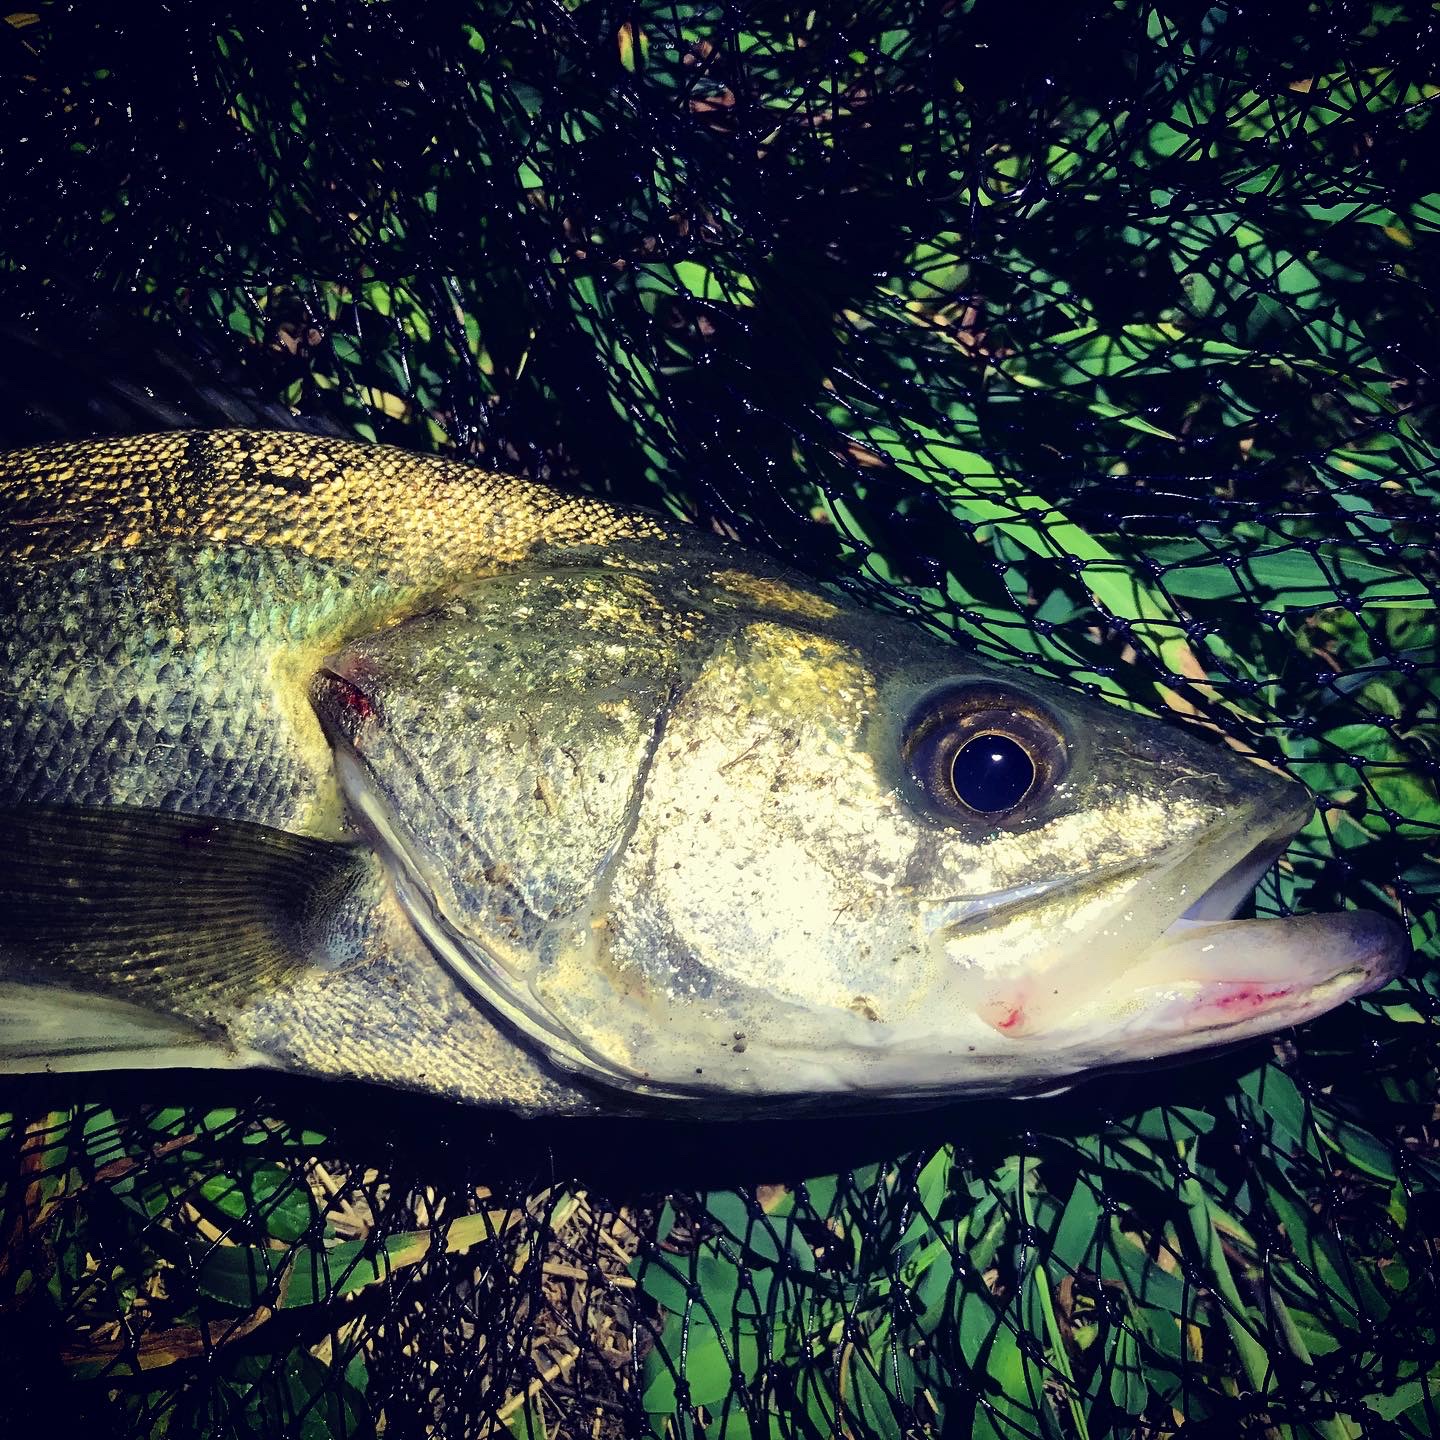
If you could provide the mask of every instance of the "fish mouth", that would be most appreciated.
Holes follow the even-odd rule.
[[[1244,919],[1234,918],[1313,812],[1309,794],[1298,789],[1295,804],[1258,843],[1217,876],[1195,902],[1165,930],[1128,980],[1143,991],[1173,990],[1173,997],[1154,1017],[1165,1029],[1177,1023],[1200,1036],[1214,1038],[1217,1032],[1274,1027],[1278,1022],[1298,1023],[1349,999],[1379,989],[1402,973],[1408,951],[1406,934],[1394,920],[1370,911]]]
[[[1409,950],[1404,930],[1393,920],[1370,910],[1254,919],[1203,918],[1203,908],[1222,908],[1229,898],[1224,890],[1212,900],[1209,891],[1200,903],[1202,915],[1188,914],[1172,924],[1124,979],[1141,1019],[1134,1029],[1162,1040],[1186,1036],[1185,1048],[1239,1038],[1312,1019],[1345,1001],[1378,990],[1403,973]],[[1258,868],[1257,880],[1275,859],[1273,846],[1269,853],[1224,878],[1230,892]]]
[[[1052,1024],[1030,1024],[1022,1011],[998,1005],[982,1016],[999,1035],[1062,1044],[1067,1031],[1081,1048],[1103,1034],[1111,1046],[1119,1035],[1141,1055],[1152,1044],[1155,1056],[1225,1043],[1311,1020],[1345,1001],[1378,990],[1403,972],[1409,949],[1406,933],[1393,919],[1368,911],[1236,919],[1312,811],[1306,794],[1267,825],[1260,840],[1243,848],[1256,816],[1235,824],[1206,846],[1208,861],[1192,849],[1163,868],[1155,884],[1162,887],[1184,870],[1200,869],[1204,889],[1131,963]]]

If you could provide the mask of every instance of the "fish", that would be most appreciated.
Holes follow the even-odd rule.
[[[465,464],[350,440],[265,430],[180,430],[34,447],[0,455],[0,885],[0,1073],[254,1067],[376,1083],[529,1114],[745,1114],[817,1106],[881,1107],[1061,1089],[1090,1074],[1230,1044],[1309,1020],[1398,976],[1409,947],[1395,920],[1367,911],[1247,918],[1252,891],[1313,813],[1305,787],[1185,726],[1145,717],[970,653],[688,523]]]

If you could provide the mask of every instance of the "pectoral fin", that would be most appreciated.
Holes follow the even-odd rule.
[[[332,962],[350,936],[356,897],[373,873],[363,851],[254,824],[143,810],[24,807],[0,810],[0,937],[0,1070],[82,1069],[130,1065],[255,1063],[258,1057],[240,1057],[227,1042],[227,1019],[249,1001],[276,991],[304,969]]]

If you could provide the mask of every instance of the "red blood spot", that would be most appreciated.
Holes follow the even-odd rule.
[[[991,995],[976,1004],[975,1013],[993,1030],[1014,1040],[1029,1034],[1034,1027],[1028,1007],[1031,986],[1018,986],[1007,994]]]
[[[978,1015],[999,1033],[1015,1038],[1030,1033],[1031,1027],[1025,999],[1012,993],[1011,995],[998,995],[981,1002],[977,1007]]]
[[[1246,1008],[1257,1008],[1266,1002],[1287,996],[1290,992],[1289,986],[1272,990],[1257,990],[1251,989],[1234,991],[1217,997],[1215,1003],[1217,1007],[1223,1010],[1242,1006]]]
[[[340,681],[337,686],[338,696],[345,706],[358,721],[363,722],[372,719],[376,713],[376,708],[370,698],[362,691],[348,682]]]
[[[366,692],[348,678],[326,671],[324,689],[328,694],[331,712],[353,738],[366,726],[380,717],[380,707]]]

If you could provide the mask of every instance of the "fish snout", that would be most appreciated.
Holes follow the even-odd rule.
[[[1232,752],[1217,751],[1209,765],[1181,768],[1172,780],[1170,793],[1176,804],[1194,806],[1222,820],[1246,821],[1257,834],[1278,839],[1292,837],[1309,819],[1313,811],[1313,797],[1303,784],[1267,763]]]

